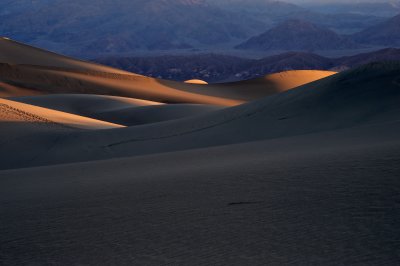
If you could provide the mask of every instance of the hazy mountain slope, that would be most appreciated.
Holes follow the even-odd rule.
[[[302,6],[313,11],[319,12],[327,14],[337,13],[360,14],[366,15],[386,17],[390,17],[394,16],[400,12],[400,1],[396,0],[388,1],[374,1],[370,1],[360,2],[359,1],[351,2],[346,1],[340,2],[336,1],[320,2],[311,2],[300,4]]]
[[[398,15],[382,23],[372,27],[366,29],[360,32],[353,35],[353,39],[361,43],[371,44],[378,45],[395,46],[396,47],[400,46],[400,15]]]
[[[311,10],[306,10],[291,14],[286,17],[281,17],[276,20],[276,22],[283,22],[288,19],[306,20],[322,27],[328,28],[333,30],[338,33],[343,34],[351,34],[372,26],[376,25],[383,22],[387,18],[370,15],[355,14],[343,13],[334,13],[328,14],[310,11]]]
[[[253,37],[236,47],[238,49],[269,50],[301,50],[305,51],[337,49],[348,49],[357,48],[358,46],[350,40],[345,37],[341,36],[330,30],[318,26],[309,22],[300,20],[289,20],[281,24],[280,24],[273,28],[258,36]]]
[[[266,28],[272,28],[277,23],[281,23],[289,19],[306,20],[321,26],[329,28],[342,33],[352,33],[377,24],[385,20],[376,14],[368,14],[350,13],[346,11],[342,12],[321,12],[317,10],[314,10],[307,5],[297,2],[289,3],[284,1],[266,0],[268,1],[260,0],[243,1],[235,0],[222,0],[220,1],[211,1],[214,3],[221,5],[223,8],[234,11],[239,14],[248,14],[260,21],[264,23],[264,32]],[[317,6],[314,2],[312,6]]]

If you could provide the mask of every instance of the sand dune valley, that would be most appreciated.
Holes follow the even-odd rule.
[[[375,62],[340,72],[312,70],[292,70],[243,81],[223,83],[209,83],[196,79],[180,82],[153,78],[60,55],[5,38],[0,38],[0,265],[399,265],[400,256],[400,61]]]

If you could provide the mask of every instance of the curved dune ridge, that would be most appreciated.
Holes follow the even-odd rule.
[[[11,98],[12,100],[33,105],[83,116],[126,126],[140,125],[165,121],[187,117],[198,115],[221,109],[222,107],[218,106],[195,104],[165,104],[124,97],[120,97],[99,95],[77,94],[58,94],[54,95],[45,95],[35,96],[15,97]]]
[[[274,74],[270,74],[260,78],[229,83],[211,84],[202,88],[202,92],[211,94],[222,97],[228,95],[233,98],[245,101],[250,101],[258,99],[278,93],[286,91],[314,81],[328,77],[338,73],[331,71],[309,70],[291,70]]]
[[[52,123],[64,126],[80,129],[90,129],[92,130],[118,128],[123,127],[123,126],[116,124],[98,120],[93,119],[86,117],[71,114],[54,110],[31,105],[13,101],[0,98],[0,105],[4,108],[2,112],[0,117],[1,121],[13,122],[17,122],[22,121],[36,123],[41,122]],[[5,114],[13,114],[11,115],[3,115]]]
[[[80,115],[84,115],[84,113],[94,113],[102,111],[102,112],[119,110],[129,108],[146,106],[165,105],[162,103],[149,101],[133,98],[103,95],[81,94],[50,94],[46,95],[27,96],[19,97],[10,97],[9,99],[19,102],[56,110]]]
[[[77,60],[9,40],[0,39],[0,50],[5,52],[0,55],[0,81],[9,85],[0,87],[0,96],[5,97],[61,93],[76,93],[95,94],[128,97],[158,102],[171,103],[206,104],[229,106],[237,105],[298,86],[332,74],[332,72],[311,72],[303,71],[297,83],[293,79],[289,84],[287,81],[275,79],[271,83],[267,78],[229,84],[204,84],[184,83],[151,78],[87,62]],[[285,80],[291,78],[285,76]]]

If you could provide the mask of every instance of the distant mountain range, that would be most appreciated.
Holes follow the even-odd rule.
[[[331,70],[340,71],[355,67],[372,62],[381,61],[400,60],[400,49],[389,48],[373,52],[338,58],[329,58],[310,53],[300,52],[291,52],[255,60],[223,55],[211,54],[206,54],[186,56],[135,57],[109,57],[99,58],[93,61],[103,64],[148,76],[181,81],[195,78],[212,82],[223,82],[250,79],[262,76],[266,74],[289,70],[309,69],[320,70]]]
[[[4,5],[0,11],[0,35],[59,52],[77,55],[92,56],[120,54],[128,54],[134,51],[169,50],[186,49],[206,49],[218,47],[222,49],[230,48],[251,38],[293,19],[307,21],[321,28],[327,28],[319,45],[313,48],[328,49],[323,44],[333,46],[332,42],[342,47],[350,47],[354,45],[337,35],[333,31],[343,34],[354,33],[384,22],[386,18],[369,14],[341,13],[332,13],[326,14],[296,5],[277,1],[201,0],[135,0],[131,1],[121,0],[71,0],[67,1],[59,0],[13,0]],[[305,25],[299,25],[300,30]]]
[[[32,6],[32,9],[20,9],[6,10],[0,18],[0,33],[18,40],[27,41],[42,47],[56,48],[68,51],[77,50],[81,53],[89,53],[93,52],[104,53],[120,53],[139,49],[156,50],[189,48],[193,46],[201,46],[222,43],[226,43],[248,37],[257,32],[257,23],[248,17],[244,18],[237,17],[229,12],[210,5],[202,0],[137,0],[133,1],[117,0],[94,0],[82,1],[78,0],[64,1],[57,0],[42,6],[40,1],[19,0],[21,6]]]

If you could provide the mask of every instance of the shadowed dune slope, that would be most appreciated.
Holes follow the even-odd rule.
[[[208,112],[215,111],[223,108],[219,106],[192,104],[164,104],[130,98],[98,95],[72,94],[59,94],[55,95],[43,95],[37,96],[15,97],[10,99],[20,102],[34,105],[96,119],[126,126],[131,126],[158,122],[176,119],[198,115]]]
[[[29,89],[23,88],[16,86],[15,85],[0,81],[0,97],[8,97],[12,96],[14,97],[32,95],[39,95],[41,94],[40,91],[36,91]]]
[[[0,256],[4,265],[44,264],[67,265],[84,264],[97,265],[273,265],[364,265],[396,265],[400,258],[399,229],[400,160],[399,123],[357,128],[236,145],[113,160],[4,171],[0,171],[0,203],[2,228]]]
[[[209,91],[214,93],[219,96],[226,94],[248,101],[263,98],[263,97],[286,91],[317,80],[325,78],[329,76],[337,74],[338,72],[317,70],[291,70],[267,75],[263,77],[259,78],[242,81],[228,83],[212,84],[203,88],[205,92]]]
[[[133,75],[133,73],[97,64],[87,62],[75,59],[30,46],[18,42],[7,38],[0,38],[0,62],[12,65],[32,65],[54,67],[84,71],[103,72],[119,74],[126,74]]]
[[[224,107],[217,106],[196,104],[167,104],[165,105],[148,106],[127,108],[113,111],[97,112],[88,116],[98,119],[128,126],[134,126],[168,121],[202,115],[220,110]]]
[[[390,123],[397,120],[400,115],[400,108],[398,104],[400,97],[400,63],[377,63],[368,65],[325,78],[292,90],[267,97],[261,100],[199,116],[143,126],[109,130],[107,132],[93,131],[89,134],[84,132],[74,132],[66,136],[62,136],[54,149],[42,156],[37,156],[43,152],[39,149],[25,152],[22,157],[17,155],[19,150],[23,148],[16,142],[6,143],[16,151],[15,156],[7,156],[7,160],[1,162],[1,168],[8,168],[8,161],[19,161],[20,166],[29,166],[81,161],[147,154],[206,147],[313,133],[373,124]]]
[[[334,74],[333,72],[315,71],[306,71],[282,74],[286,77],[282,79],[275,76],[231,84],[203,84],[183,83],[156,79],[118,70],[108,67],[72,59],[9,40],[0,39],[0,81],[11,86],[1,92],[1,97],[8,97],[41,94],[68,93],[79,93],[121,96],[166,103],[182,103],[207,104],[227,106],[236,105],[270,95],[277,92],[293,88],[308,82]]]

